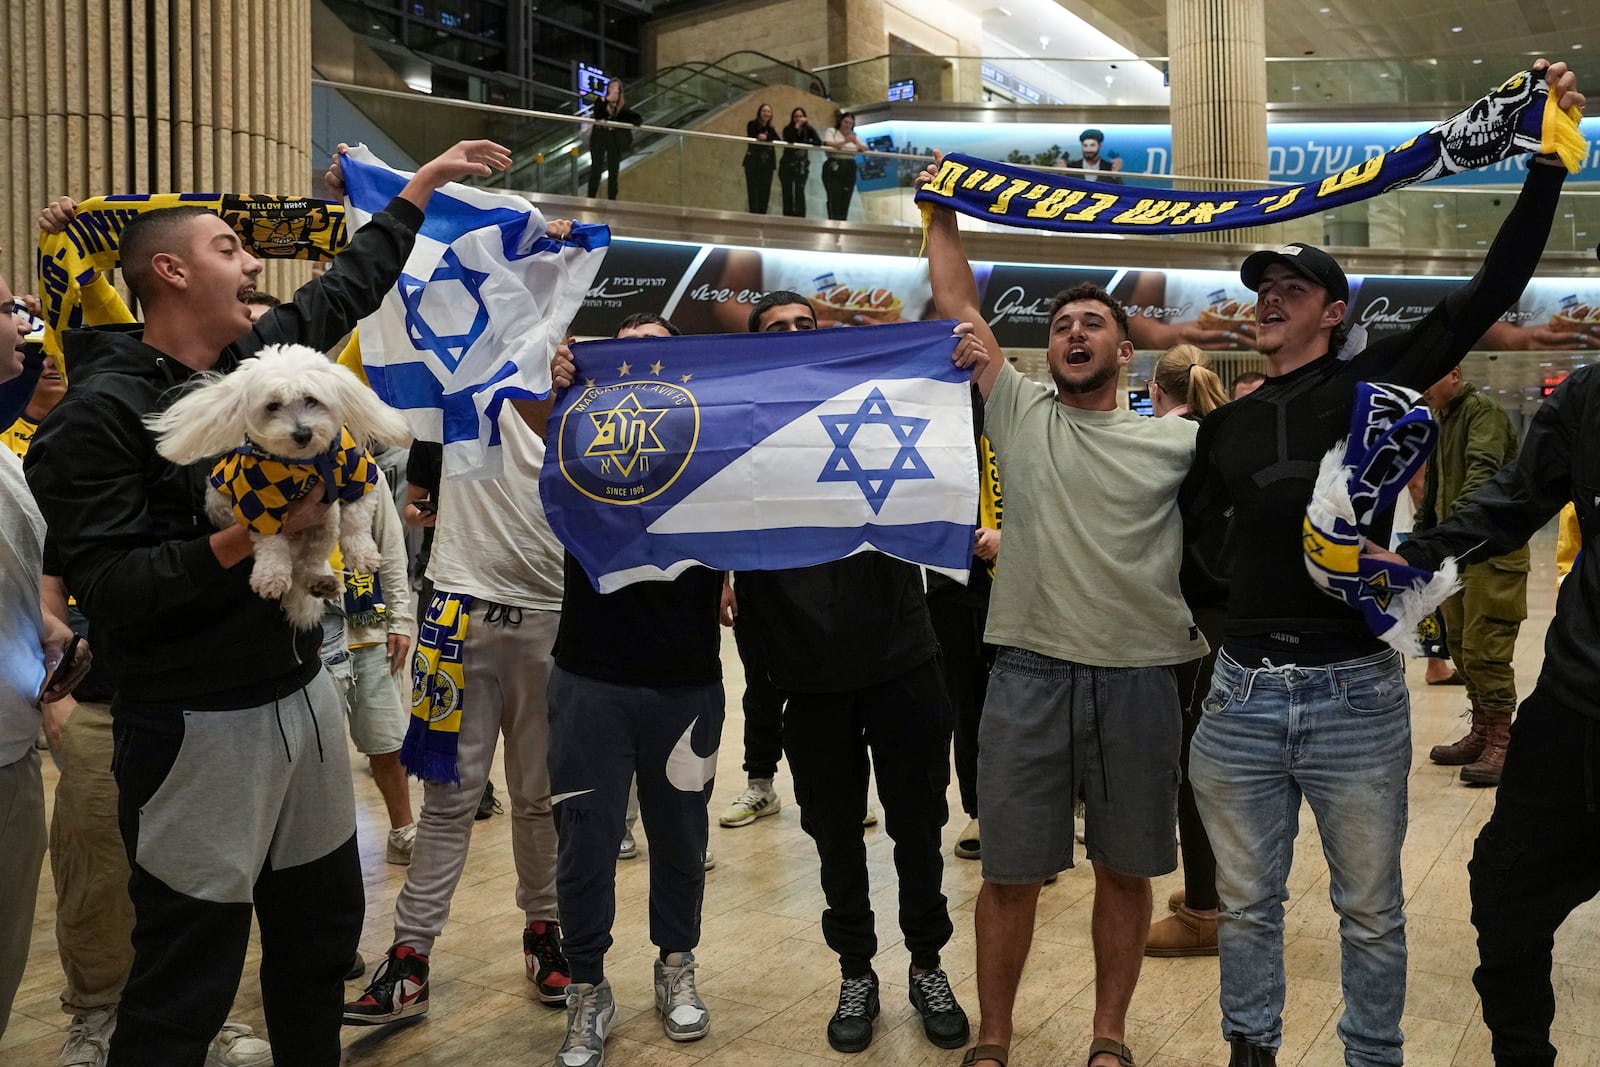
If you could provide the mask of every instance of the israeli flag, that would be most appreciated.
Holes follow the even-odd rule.
[[[575,381],[558,399],[551,418],[540,492],[552,528],[603,594],[640,580],[670,580],[693,564],[734,571],[802,568],[873,549],[966,581],[979,498],[969,375],[952,364],[954,322],[929,322],[807,332],[605,340],[574,345]]]
[[[547,238],[545,217],[523,197],[450,183],[432,195],[424,223],[396,286],[376,313],[360,322],[361,360],[372,387],[386,403],[404,413],[416,438],[444,444],[445,469],[453,476],[492,477],[500,472],[498,414],[505,399],[549,396],[549,361],[593,281],[611,241],[605,225],[574,224],[570,240]],[[363,145],[347,152],[343,162],[349,225],[357,229],[399,193],[411,175],[389,168]]]

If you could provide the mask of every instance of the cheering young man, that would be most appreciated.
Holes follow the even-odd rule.
[[[278,1061],[311,1067],[337,1064],[343,983],[360,934],[364,896],[355,838],[354,803],[337,696],[318,658],[320,630],[295,630],[277,602],[260,598],[249,588],[251,540],[244,526],[216,530],[203,509],[210,463],[178,466],[160,457],[143,417],[163,410],[208,372],[227,373],[268,344],[299,343],[326,350],[377,307],[399,277],[432,193],[449,181],[509,166],[508,151],[490,141],[461,142],[419,169],[394,200],[355,236],[330,270],[253,324],[247,300],[263,267],[220,215],[184,206],[148,212],[128,224],[121,236],[123,275],[145,311],[144,328],[76,329],[65,340],[73,388],[41,428],[26,462],[28,480],[59,548],[68,585],[80,599],[119,681],[113,712],[121,823],[132,866],[134,960],[111,1045],[110,1064],[199,1064],[228,1013],[245,959],[253,913],[260,927],[263,1005]],[[290,534],[319,522],[327,506],[313,493],[292,504],[283,529]]]
[[[1538,263],[1565,175],[1559,161],[1538,156],[1479,273],[1410,329],[1353,354],[1347,351],[1349,286],[1341,267],[1325,252],[1299,243],[1253,254],[1244,261],[1240,277],[1256,294],[1256,347],[1267,357],[1269,378],[1256,392],[1216,410],[1202,425],[1183,499],[1187,518],[1204,525],[1231,510],[1237,558],[1224,640],[1191,754],[1191,776],[1217,859],[1223,1028],[1236,1066],[1272,1064],[1280,1042],[1284,985],[1282,908],[1302,797],[1315,814],[1328,864],[1332,904],[1339,913],[1345,1010],[1337,1028],[1350,1064],[1400,1065],[1406,964],[1400,854],[1405,833],[1410,746],[1409,704],[1401,656],[1372,635],[1359,609],[1328,596],[1308,576],[1301,530],[1321,458],[1350,430],[1357,381],[1386,382],[1422,391],[1446,374],[1517,299]],[[1535,65],[1548,83],[1551,104],[1582,107],[1584,100],[1564,63]]]

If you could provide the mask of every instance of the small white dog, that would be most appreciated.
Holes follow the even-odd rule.
[[[411,438],[405,421],[349,371],[306,345],[278,345],[187,392],[164,412],[146,417],[147,424],[157,435],[160,455],[183,466],[222,454],[211,475],[206,512],[219,529],[238,523],[250,528],[255,560],[250,585],[262,597],[281,600],[285,613],[297,627],[308,629],[319,625],[324,599],[340,592],[343,582],[331,569],[329,556],[337,541],[347,566],[360,572],[377,572],[382,558],[372,535],[374,509],[381,495],[369,492],[377,483],[376,464],[367,446],[372,441],[404,446]],[[320,491],[332,504],[321,524],[292,535],[281,534],[284,514],[293,501],[312,491]]]

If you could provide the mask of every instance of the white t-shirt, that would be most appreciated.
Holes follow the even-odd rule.
[[[9,766],[26,756],[38,735],[41,718],[33,703],[46,676],[40,643],[43,632],[40,597],[45,525],[25,481],[20,460],[8,449],[0,449],[0,613],[7,621],[0,629],[0,767]]]
[[[427,574],[440,591],[463,593],[498,603],[526,609],[559,610],[562,602],[563,549],[550,528],[539,496],[539,476],[545,453],[545,444],[507,402],[500,413],[499,426],[504,452],[502,473],[498,478],[473,480],[452,477],[448,467],[442,472],[434,541]]]
[[[1192,462],[1197,425],[1183,418],[1149,419],[1126,410],[1086,411],[1059,404],[1053,389],[1028,380],[1008,364],[1003,365],[985,407],[985,432],[995,450],[1005,496],[1004,539],[991,596],[985,641],[1091,666],[1140,667],[1175,664],[1202,657],[1208,650],[1178,589],[1183,534],[1176,493]]]

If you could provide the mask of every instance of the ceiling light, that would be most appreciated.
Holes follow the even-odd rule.
[[[1452,33],[1458,33],[1463,32],[1463,26],[1454,26],[1450,28]]]
[[[1481,65],[1484,61],[1480,58],[1475,58],[1471,61],[1473,65]]]
[[[1327,7],[1319,7],[1319,12],[1323,14],[1328,14],[1331,12],[1331,8]]]
[[[1581,43],[1572,45],[1572,50],[1580,50],[1584,47]]]

